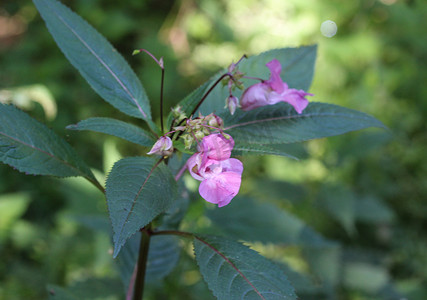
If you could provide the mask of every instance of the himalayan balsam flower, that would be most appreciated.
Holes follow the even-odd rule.
[[[196,180],[202,181],[199,187],[199,194],[207,201],[216,204],[220,207],[227,205],[237,194],[240,188],[243,165],[238,159],[230,158],[232,150],[234,146],[234,140],[229,136],[225,137],[221,134],[213,134],[204,137],[198,148],[198,152],[188,159],[187,165],[190,173]]]
[[[155,154],[163,156],[170,156],[173,152],[173,145],[172,141],[169,137],[165,136],[161,136],[156,142],[153,146],[151,150],[147,154],[152,155],[150,154]]]
[[[266,105],[272,105],[281,102],[286,102],[292,105],[299,114],[308,106],[308,100],[304,97],[313,95],[302,90],[290,89],[286,83],[281,80],[280,73],[282,68],[280,63],[277,59],[274,59],[265,65],[270,69],[271,77],[267,80],[251,86],[243,93],[240,103],[242,110],[247,111]]]

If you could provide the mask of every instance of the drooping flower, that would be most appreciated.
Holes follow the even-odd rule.
[[[199,194],[207,201],[216,204],[220,207],[227,205],[237,194],[240,188],[243,165],[238,159],[230,158],[232,150],[234,146],[234,142],[231,136],[225,137],[221,134],[213,134],[204,137],[198,148],[199,152],[195,153],[188,161],[187,164],[190,174],[197,180],[202,181],[199,187]]]
[[[153,146],[152,148],[147,154],[152,155],[150,154],[155,154],[163,156],[170,156],[173,152],[173,145],[172,141],[169,137],[165,136],[161,136],[156,142]]]
[[[304,90],[290,89],[286,83],[281,79],[280,74],[282,68],[280,63],[277,59],[274,59],[265,65],[270,69],[271,76],[268,80],[255,84],[246,89],[241,98],[240,104],[243,111],[248,111],[266,105],[272,105],[281,102],[286,102],[292,105],[299,114],[306,108],[309,102],[305,97],[308,96],[313,96],[313,94],[304,92]]]

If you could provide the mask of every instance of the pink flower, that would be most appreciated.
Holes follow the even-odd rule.
[[[187,164],[190,174],[197,180],[202,181],[199,187],[199,193],[206,201],[217,204],[220,207],[227,205],[237,194],[240,188],[241,181],[241,177],[243,170],[243,164],[238,160],[230,157],[232,148],[234,147],[234,141],[230,136],[227,140],[222,134],[213,134],[204,137],[199,147],[199,152],[195,153],[188,161]]]
[[[147,154],[152,155],[150,154],[155,154],[163,156],[170,156],[173,152],[173,145],[172,141],[169,137],[165,136],[161,136],[156,142],[153,146],[152,148]]]
[[[270,69],[271,76],[268,80],[256,84],[246,89],[242,96],[240,104],[243,111],[248,111],[266,105],[272,105],[281,102],[286,102],[292,105],[299,114],[307,107],[308,101],[305,97],[314,95],[301,90],[293,89],[289,89],[287,84],[281,80],[280,73],[282,68],[280,63],[277,59],[274,59],[265,65]]]

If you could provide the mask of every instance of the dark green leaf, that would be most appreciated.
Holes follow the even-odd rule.
[[[366,196],[364,197],[360,197],[355,203],[355,216],[357,220],[369,223],[377,224],[384,223],[391,223],[395,216],[393,210],[383,201],[381,199],[374,196]]]
[[[357,201],[357,196],[349,189],[343,186],[326,185],[325,183],[322,187],[319,193],[317,205],[324,210],[333,218],[339,222],[345,229],[349,234],[353,234],[355,230],[355,204]]]
[[[297,299],[292,286],[291,286],[282,270],[277,266],[256,252],[238,242],[218,237],[210,236],[202,236],[194,238],[194,248],[197,262],[199,266],[202,276],[215,296],[219,299],[229,300],[230,299]]]
[[[114,257],[116,257],[126,240],[141,228],[145,226],[161,213],[167,210],[176,197],[176,182],[169,169],[162,163],[155,168],[156,162],[154,159],[145,157],[134,157],[123,159],[117,162],[114,166],[108,177],[106,184],[106,191],[107,203],[110,217],[113,228]]]
[[[96,92],[109,103],[121,111],[131,116],[151,121],[150,105],[146,94],[140,82],[125,60],[109,42],[91,26],[79,16],[58,1],[54,0],[34,0],[34,2],[56,42],[69,61],[78,69],[81,74]]]
[[[306,225],[303,221],[271,204],[260,204],[249,198],[243,197],[236,197],[228,206],[207,211],[207,217],[228,236],[235,238],[253,242],[257,241],[265,243],[272,243],[298,245],[320,245],[328,243],[325,239]]]
[[[44,125],[35,120],[23,112],[10,105],[6,105],[0,104],[0,161],[6,163],[22,172],[29,174],[42,175],[51,175],[60,177],[77,176],[83,176],[93,183],[95,183],[96,179],[90,170],[67,143]]]
[[[358,130],[370,127],[377,127],[384,128],[383,124],[372,116],[350,109],[331,104],[319,103],[309,103],[309,106],[299,115],[290,105],[284,103],[280,103],[273,106],[267,106],[255,109],[249,112],[237,111],[234,116],[224,114],[225,131],[233,137],[237,147],[241,147],[249,146],[253,144],[261,145],[294,143],[319,138],[343,134],[347,132]]]
[[[67,129],[74,130],[87,130],[104,133],[115,136],[139,145],[150,147],[156,142],[156,138],[151,134],[140,128],[134,125],[121,121],[109,118],[89,118],[78,123],[74,125],[67,126]]]

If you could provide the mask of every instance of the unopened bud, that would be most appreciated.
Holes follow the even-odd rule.
[[[215,114],[212,113],[205,117],[207,124],[208,125],[217,128],[222,128],[223,124],[223,120]]]
[[[179,122],[187,117],[185,113],[182,111],[182,107],[179,105],[171,109],[172,111],[172,113],[176,121]]]
[[[237,107],[240,107],[238,98],[232,95],[231,95],[227,98],[226,103],[226,107],[224,108],[228,108],[230,112],[231,115],[234,115],[235,111]]]
[[[174,148],[173,150],[173,145],[172,141],[169,137],[165,136],[161,136],[156,142],[153,146],[151,150],[147,154],[152,155],[150,154],[155,154],[163,156],[168,156],[172,155]]]
[[[186,134],[182,136],[182,137],[184,141],[185,149],[190,149],[192,145],[192,144],[194,141],[194,136],[193,138],[190,134]]]
[[[195,137],[199,140],[203,139],[203,138],[205,135],[206,134],[202,131],[198,131],[194,133]]]

